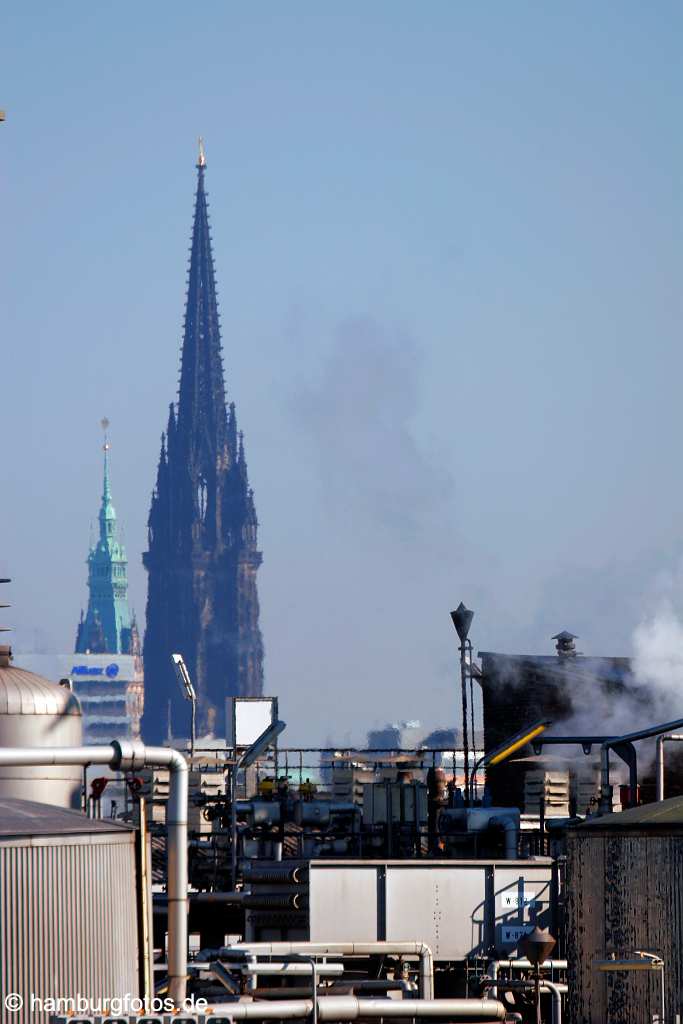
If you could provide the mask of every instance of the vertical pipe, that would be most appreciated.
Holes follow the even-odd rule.
[[[183,1006],[186,990],[188,932],[187,921],[187,888],[188,866],[187,819],[188,795],[188,767],[184,757],[177,751],[160,748],[170,755],[167,762],[170,774],[168,800],[166,814],[168,873],[167,883],[169,939],[168,962],[169,994],[179,1008]],[[157,752],[152,748],[152,756]]]
[[[464,767],[464,790],[465,804],[469,806],[469,762],[468,739],[467,702],[466,641],[463,641],[459,649],[460,653],[461,684],[462,698],[463,751]]]
[[[657,787],[656,798],[658,802],[664,799],[664,743],[666,737],[662,735],[657,737],[656,746],[656,781]]]
[[[231,881],[232,889],[235,890],[237,882],[237,821],[236,802],[237,780],[237,760],[231,767],[230,783],[231,805]]]
[[[476,758],[475,725],[474,712],[473,687],[472,664],[472,646],[471,641],[467,638],[468,658],[468,668],[470,692],[470,708],[471,730],[472,749],[473,759]],[[474,804],[475,794],[475,777],[473,773],[470,779],[470,793],[471,803]]]

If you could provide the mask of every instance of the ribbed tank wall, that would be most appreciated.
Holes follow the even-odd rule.
[[[0,843],[0,992],[4,995],[17,992],[25,1001],[21,1013],[10,1013],[2,1006],[2,1024],[47,1024],[50,1014],[31,1007],[31,996],[59,998],[82,996],[95,1002],[109,998],[138,995],[138,946],[134,833],[122,835],[51,837],[12,840]]]

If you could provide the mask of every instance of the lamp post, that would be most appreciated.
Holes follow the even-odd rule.
[[[236,887],[237,861],[237,816],[236,807],[237,777],[239,771],[248,767],[263,753],[271,746],[286,726],[285,722],[278,720],[268,726],[246,750],[238,758],[236,755],[231,771],[230,789],[231,801],[231,852],[232,886],[234,891]]]
[[[450,613],[453,624],[460,641],[460,662],[462,701],[462,722],[464,773],[464,792],[466,805],[470,804],[469,767],[469,752],[467,714],[467,656],[468,634],[475,613],[467,608],[461,601],[456,610]],[[472,739],[474,744],[474,735]]]
[[[183,696],[191,703],[191,729],[190,750],[191,766],[194,756],[195,743],[196,733],[196,712],[197,696],[187,668],[182,655],[174,653],[171,658]]]

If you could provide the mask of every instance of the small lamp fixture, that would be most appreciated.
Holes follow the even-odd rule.
[[[466,607],[461,601],[456,610],[451,612],[451,618],[461,643],[464,643],[468,636],[472,621],[474,616],[474,612]]]

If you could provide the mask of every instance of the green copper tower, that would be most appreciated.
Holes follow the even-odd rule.
[[[82,611],[75,644],[77,653],[97,653],[126,654],[135,653],[137,629],[130,613],[128,600],[127,560],[124,545],[119,541],[115,509],[112,503],[109,473],[109,456],[110,446],[107,433],[109,422],[106,418],[101,421],[104,432],[104,463],[102,499],[99,514],[99,537],[95,545],[91,548],[87,558],[89,598],[87,613],[84,618]]]

